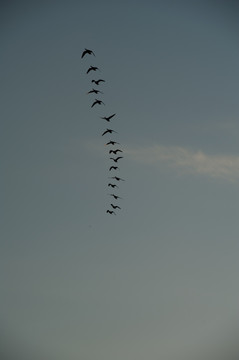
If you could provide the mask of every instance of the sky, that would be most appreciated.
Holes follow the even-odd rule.
[[[239,121],[239,46],[239,4],[235,1],[210,0],[88,1],[2,1],[0,5],[1,78],[0,141],[1,172],[0,279],[1,283],[0,318],[0,350],[3,359],[112,360],[179,360],[206,359],[233,360],[238,357],[239,236]],[[124,152],[115,174],[124,179],[115,193],[122,197],[113,203],[120,206],[116,216],[105,213],[110,207],[109,168],[112,164],[105,143],[113,138]],[[105,94],[86,94],[92,87],[91,79],[106,79],[98,88]],[[100,72],[85,74],[90,65],[99,67]],[[101,136],[107,127],[114,129],[118,134]],[[80,58],[85,48],[93,50],[95,54]],[[106,104],[90,107],[97,96]],[[108,123],[100,118],[114,113],[115,117]]]

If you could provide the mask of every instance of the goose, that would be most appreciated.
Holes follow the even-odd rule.
[[[94,52],[91,50],[85,48],[85,49],[82,54],[81,57],[82,58],[87,54],[91,55],[92,54],[95,56]]]
[[[124,157],[111,158],[111,156],[110,159],[111,159],[115,162],[118,162],[119,158],[120,159]]]
[[[110,172],[113,168],[115,170],[119,169],[117,166],[111,166],[109,169]]]
[[[110,133],[115,132],[115,133],[117,132],[111,129],[106,128],[108,129],[107,130],[103,132],[102,136],[106,134],[106,133]]]
[[[103,101],[97,99],[96,98],[94,102],[91,106],[91,109],[93,107],[97,104],[102,105],[100,104],[104,104],[105,105]]]
[[[115,184],[113,184],[109,183],[108,186],[109,187],[115,188],[116,186],[117,188],[119,187]]]
[[[109,122],[111,118],[112,118],[117,114],[114,114],[108,117],[104,116],[105,117],[101,117],[101,119],[104,119]]]
[[[108,177],[110,178],[115,179],[118,181],[121,181],[119,180],[124,181],[125,181],[125,180],[116,176],[112,177]]]
[[[103,94],[104,93],[100,91],[95,89],[93,89],[86,94],[94,93],[97,94],[99,93]]]
[[[116,215],[117,214],[113,211],[107,210],[106,213],[108,213],[112,215],[112,214]]]
[[[105,82],[105,80],[101,79],[97,80],[93,80],[90,82],[97,84],[95,85],[99,85],[100,82]]]
[[[104,145],[113,145],[117,144],[121,145],[117,142],[113,141],[110,141]]]
[[[117,152],[124,152],[122,150],[118,149],[114,150],[110,150],[109,153],[109,154],[114,153],[116,156]]]
[[[111,205],[114,209],[119,208],[117,209],[121,209],[119,206],[111,204]]]
[[[99,70],[100,71],[98,67],[90,66],[87,71],[86,73],[88,74],[90,71],[94,71]]]
[[[117,200],[118,199],[122,199],[122,198],[114,194],[107,194],[111,196],[112,196]]]

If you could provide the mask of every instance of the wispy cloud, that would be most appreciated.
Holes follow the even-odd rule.
[[[213,155],[205,154],[202,150],[194,151],[183,147],[167,146],[155,145],[155,146],[140,148],[128,149],[127,152],[131,159],[142,163],[149,164],[165,163],[168,166],[180,170],[180,172],[207,176],[213,178],[222,178],[229,181],[239,180],[239,156],[231,155]]]

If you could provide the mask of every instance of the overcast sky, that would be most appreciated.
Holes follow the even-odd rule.
[[[229,360],[227,336],[238,330],[239,268],[239,124],[238,120],[239,106],[239,7],[236,1],[176,1],[171,0],[145,1],[82,1],[22,1],[1,1],[0,16],[1,69],[1,132],[1,243],[0,260],[1,288],[0,327],[3,352],[15,358],[40,356],[47,360],[171,360],[213,357],[219,354]],[[119,170],[109,172],[109,167],[114,164],[108,152],[112,147],[104,145],[111,139],[118,141],[124,158],[119,160]],[[91,79],[105,79],[98,87],[104,94],[86,94],[92,87]],[[124,178],[116,191],[106,186],[114,175]],[[107,214],[112,202],[122,208],[115,210],[117,216]],[[96,56],[90,55],[80,58],[84,48],[92,49]],[[101,136],[106,128],[114,129],[118,134]],[[91,65],[99,67],[100,71],[85,73]],[[106,104],[91,106],[95,98],[101,99]],[[115,114],[109,123],[99,117]],[[114,200],[109,194],[113,191],[123,199]]]

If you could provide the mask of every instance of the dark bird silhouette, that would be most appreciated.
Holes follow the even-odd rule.
[[[112,214],[116,215],[117,214],[113,211],[107,210],[106,213],[108,213],[112,215]]]
[[[118,160],[124,157],[119,157],[115,158],[109,158],[111,159],[115,162],[118,162]]]
[[[122,198],[114,194],[107,194],[111,196],[112,196],[117,200],[118,199],[122,199]]]
[[[119,180],[124,181],[125,181],[125,180],[116,176],[112,177],[109,178],[116,179],[117,181],[121,181]]]
[[[93,80],[90,82],[97,84],[95,85],[99,85],[100,82],[105,82],[105,80],[101,79],[97,80]]]
[[[88,74],[90,71],[94,71],[99,70],[100,71],[98,67],[90,66],[87,71],[86,73]]]
[[[97,104],[102,105],[100,104],[104,104],[105,105],[103,101],[97,99],[96,98],[94,102],[91,106],[91,109],[93,107]]]
[[[93,89],[86,94],[94,93],[97,94],[99,93],[103,94],[103,92],[95,89]]]
[[[114,150],[110,150],[109,153],[109,154],[114,153],[116,156],[117,152],[124,152],[122,150],[118,149]]]
[[[115,132],[115,133],[117,132],[111,129],[106,128],[108,129],[107,130],[103,132],[102,136],[106,134],[106,133],[110,133]]]
[[[111,166],[109,169],[110,172],[113,168],[115,170],[119,169],[117,166]]]
[[[114,141],[111,141],[105,144],[106,145],[113,145],[117,144],[121,145],[119,143]]]
[[[111,204],[111,205],[114,209],[118,209],[116,208],[121,209],[119,206]]]
[[[93,54],[95,56],[94,52],[91,50],[85,48],[85,49],[82,54],[81,58],[82,58],[87,54],[92,55]]]
[[[117,188],[119,187],[115,184],[113,184],[109,183],[108,186],[109,187],[115,188],[116,186]]]
[[[100,118],[104,119],[109,122],[111,118],[112,118],[117,114],[114,114],[108,117],[104,116],[106,117],[102,117]]]

